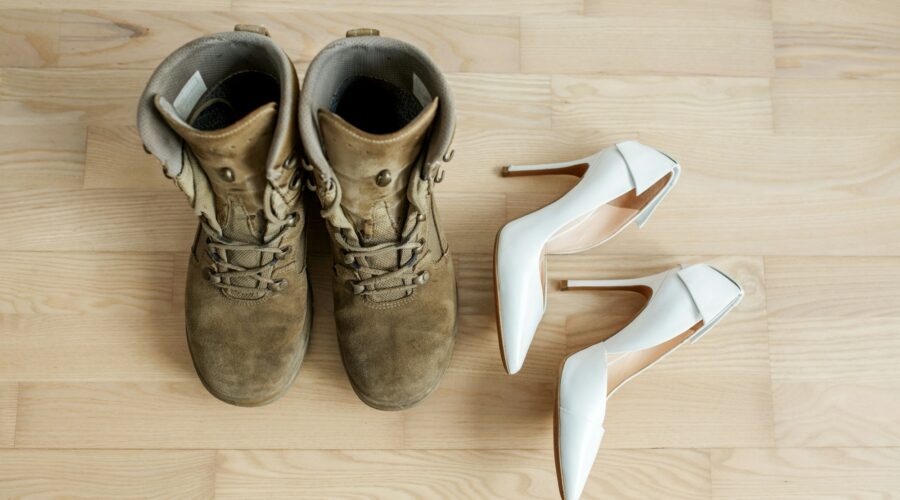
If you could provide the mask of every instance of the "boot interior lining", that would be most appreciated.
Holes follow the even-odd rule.
[[[239,121],[253,111],[266,104],[273,102],[279,103],[281,91],[278,79],[264,72],[252,70],[245,70],[228,76],[207,90],[198,102],[187,121],[192,126],[199,130],[210,131],[225,128]]]
[[[379,78],[364,76],[355,76],[345,80],[333,98],[330,108],[335,113],[355,127],[372,134],[386,134],[398,131],[417,117],[424,107],[412,92]]]

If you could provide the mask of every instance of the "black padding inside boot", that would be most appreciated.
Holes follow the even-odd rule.
[[[419,115],[424,107],[411,92],[385,81],[376,78],[359,76],[346,80],[335,96],[331,110],[348,122],[361,130],[374,134],[385,134],[395,132],[401,129]]]
[[[274,77],[265,73],[256,71],[245,71],[236,73],[221,81],[206,91],[200,99],[188,119],[188,123],[199,130],[217,130],[230,126],[265,104],[280,101],[280,85]]]

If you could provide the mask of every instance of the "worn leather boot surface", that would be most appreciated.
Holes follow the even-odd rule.
[[[300,107],[301,130],[309,168],[315,177],[316,192],[323,207],[322,213],[333,241],[335,314],[342,359],[354,390],[364,402],[377,409],[396,410],[413,406],[435,390],[450,361],[457,329],[457,290],[449,248],[438,221],[433,192],[452,138],[454,123],[452,97],[442,75],[425,53],[405,43],[371,34],[371,30],[356,30],[328,46],[311,63],[304,82]]]
[[[187,196],[201,221],[189,259],[185,301],[187,338],[195,368],[205,387],[216,397],[234,405],[255,406],[269,403],[285,393],[297,375],[307,346],[312,314],[305,262],[305,219],[300,195],[299,140],[296,131],[297,76],[289,59],[269,38],[262,28],[238,27],[236,31],[199,38],[172,53],[153,74],[139,103],[138,125],[145,148],[162,162],[166,173]]]

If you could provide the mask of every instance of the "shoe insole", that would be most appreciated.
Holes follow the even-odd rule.
[[[260,107],[271,102],[279,103],[280,99],[280,85],[274,77],[265,73],[256,71],[242,71],[234,74],[224,79],[206,91],[200,99],[188,119],[188,123],[196,129],[207,131],[218,130],[232,125]]]
[[[389,82],[371,77],[359,76],[346,80],[333,98],[331,110],[356,128],[372,134],[386,134],[395,132],[401,129],[417,117],[424,107],[412,93]]]
[[[663,343],[653,347],[612,357],[608,363],[608,372],[607,395],[611,395],[617,389],[631,378],[639,373],[676,348],[695,332],[703,326],[703,321],[701,320],[685,332]]]
[[[553,254],[561,254],[581,252],[602,243],[622,229],[642,208],[652,201],[668,182],[671,174],[668,174],[638,196],[633,189],[593,211],[571,222],[558,231],[545,246],[544,253]]]

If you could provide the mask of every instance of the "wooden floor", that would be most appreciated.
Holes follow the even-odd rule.
[[[610,336],[642,304],[629,294],[557,292],[557,279],[635,276],[707,259],[737,277],[747,293],[739,308],[699,344],[686,347],[629,384],[611,400],[603,444],[585,498],[900,498],[900,4],[895,0],[463,0],[459,2],[330,0],[0,0],[0,496],[294,498],[556,498],[551,428],[557,369],[566,352]],[[329,258],[321,223],[315,223],[310,261],[316,304],[312,345],[298,381],[283,399],[259,410],[230,407],[208,396],[193,372],[183,333],[183,287],[187,254],[196,223],[185,198],[162,176],[157,162],[143,153],[133,124],[136,100],[153,67],[180,44],[239,23],[263,23],[302,70],[321,47],[353,27],[373,27],[426,49],[447,73],[460,108],[455,157],[439,190],[440,208],[455,254],[461,291],[461,330],[453,362],[439,390],[421,406],[399,414],[374,411],[357,400],[339,362],[331,310]],[[550,259],[550,305],[524,369],[513,378],[502,371],[493,317],[491,254],[495,233],[508,220],[542,206],[573,186],[567,178],[502,179],[501,164],[575,159],[630,137],[665,150],[683,164],[683,178],[644,230],[632,229],[588,254]]]

